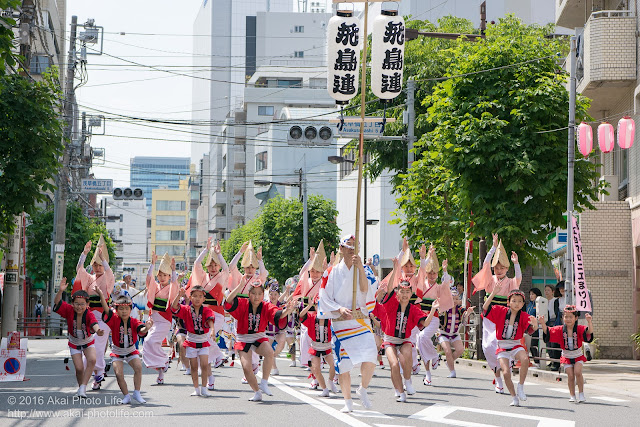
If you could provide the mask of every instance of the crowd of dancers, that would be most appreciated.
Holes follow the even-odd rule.
[[[338,392],[338,384],[345,402],[342,412],[353,411],[351,371],[359,366],[362,380],[355,393],[367,410],[373,406],[367,390],[376,367],[385,355],[391,372],[391,384],[398,402],[404,402],[417,391],[410,378],[421,371],[420,359],[426,371],[422,385],[431,386],[433,379],[431,373],[441,363],[436,341],[445,355],[450,378],[456,378],[455,361],[465,351],[459,329],[477,307],[463,307],[460,291],[449,272],[446,258],[440,266],[434,247],[421,246],[417,263],[405,238],[401,252],[392,260],[393,270],[381,280],[355,251],[355,236],[347,235],[340,240],[338,253],[327,258],[322,241],[311,254],[296,278],[287,279],[283,288],[267,274],[261,248],[256,249],[247,241],[227,265],[219,246],[210,239],[185,279],[179,277],[174,260],[164,253],[156,272],[157,255],[153,252],[143,290],[149,315],[145,323],[131,313],[136,306],[125,292],[114,292],[115,277],[109,266],[107,249],[101,236],[87,272],[84,265],[93,243],[88,241],[79,259],[71,293],[71,305],[61,299],[68,286],[64,278],[54,301],[54,310],[67,320],[70,352],[75,368],[79,396],[86,397],[88,384],[93,376],[92,390],[99,390],[105,375],[105,353],[110,342],[110,359],[125,405],[133,400],[146,403],[141,394],[142,364],[157,372],[156,383],[163,384],[171,359],[162,344],[170,337],[178,343],[179,368],[192,378],[194,396],[212,397],[215,386],[214,370],[228,361],[217,342],[224,340],[233,365],[238,354],[244,376],[241,380],[252,389],[251,401],[261,401],[264,395],[270,396],[269,375],[279,375],[276,358],[288,344],[292,367],[296,366],[298,345],[300,365],[311,370],[312,385],[324,398]],[[522,275],[516,252],[509,257],[497,235],[480,271],[472,280],[476,290],[484,290],[487,295],[480,309],[483,329],[482,348],[494,376],[492,388],[497,393],[509,392],[514,407],[527,400],[524,387],[530,360],[521,338],[542,329],[545,342],[559,344],[572,402],[584,402],[582,366],[585,361],[582,346],[593,339],[592,316],[586,315],[587,325],[578,325],[576,307],[565,306],[560,326],[548,327],[543,316],[537,318],[525,312],[525,294],[519,290]],[[134,390],[131,395],[124,375],[124,362],[134,370]],[[514,362],[520,362],[518,383],[515,387],[511,376]],[[321,369],[325,363],[330,369],[326,380]],[[515,277],[506,277],[512,261]],[[139,338],[144,338],[141,354],[138,349]],[[262,366],[260,382],[256,375]]]

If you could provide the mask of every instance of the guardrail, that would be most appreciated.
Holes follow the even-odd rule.
[[[67,324],[64,318],[42,317],[28,317],[18,319],[17,328],[21,335],[27,337],[66,337],[67,333]]]

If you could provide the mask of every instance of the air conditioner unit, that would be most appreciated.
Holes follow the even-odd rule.
[[[600,179],[600,181],[606,181],[609,185],[606,190],[610,195],[603,194],[605,193],[600,193],[599,200],[603,202],[612,201],[618,201],[618,194],[619,180],[618,176],[614,175],[603,175]]]

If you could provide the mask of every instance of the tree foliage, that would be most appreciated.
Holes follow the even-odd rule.
[[[16,25],[16,21],[12,18],[0,16],[0,75],[4,75],[7,64],[12,68],[16,63],[15,55],[12,50],[14,46],[13,43],[14,36],[13,29]],[[0,10],[15,9],[22,3],[18,0],[0,0]]]
[[[33,213],[37,203],[46,200],[46,192],[52,192],[55,188],[53,181],[59,166],[59,158],[63,152],[62,127],[58,113],[60,90],[56,70],[43,74],[43,81],[34,82],[20,75],[0,75],[0,151],[2,155],[0,159],[0,235],[10,233],[13,229],[13,218],[22,212]]]
[[[111,239],[104,224],[98,220],[86,217],[77,203],[69,203],[67,207],[66,222],[66,236],[63,275],[69,279],[75,277],[77,261],[87,241],[91,240],[93,244],[91,252],[87,256],[87,263],[92,259],[100,234],[103,235],[108,249],[110,266],[115,267],[115,245]],[[53,231],[53,209],[40,209],[31,215],[30,223],[27,228],[27,236],[30,243],[27,249],[27,264],[30,276],[36,281],[48,281],[52,274],[51,249],[51,238]]]
[[[416,140],[423,134],[429,131],[434,127],[426,120],[428,106],[420,102],[430,94],[437,81],[424,81],[424,79],[432,79],[444,76],[447,69],[448,58],[447,49],[455,45],[457,41],[435,38],[419,37],[405,43],[405,50],[403,82],[403,88],[407,87],[407,79],[411,77],[418,81],[415,92],[415,125],[414,129]],[[365,154],[369,156],[369,162],[366,168],[369,175],[372,179],[376,179],[386,169],[401,173],[406,173],[408,159],[407,155],[408,147],[407,142],[402,140],[386,141],[365,141],[364,147]],[[477,33],[471,22],[465,19],[451,16],[440,18],[437,24],[426,21],[406,19],[406,27],[431,32],[471,34]],[[402,121],[403,112],[406,108],[406,90],[392,101],[393,107],[388,107],[386,116],[396,118],[396,122],[386,124],[384,135],[398,135],[407,134],[406,126]],[[368,85],[366,97],[367,102],[366,111],[367,116],[382,115],[382,105],[377,102],[368,102],[376,99]],[[346,114],[359,115],[360,96],[356,96],[350,103],[349,107],[355,107]],[[401,182],[401,178],[397,175],[394,180],[395,185]]]
[[[433,89],[433,94],[422,99],[422,107],[427,107],[426,130],[415,145],[419,153],[417,160],[396,188],[400,208],[398,214],[404,224],[404,233],[415,241],[433,241],[444,247],[455,265],[459,265],[464,252],[458,249],[463,243],[465,231],[471,236],[489,236],[494,232],[498,232],[507,249],[518,251],[524,264],[547,258],[545,247],[548,233],[556,227],[567,226],[562,214],[566,211],[568,93],[565,86],[566,76],[558,71],[556,52],[562,51],[562,42],[545,38],[551,29],[537,26],[526,26],[513,16],[509,16],[488,27],[486,39],[473,43],[458,41],[450,48],[438,54],[447,58],[447,74],[450,78],[437,84]],[[575,166],[575,198],[578,208],[593,208],[591,201],[597,197],[596,166],[587,159],[579,159]],[[576,111],[577,121],[585,117],[589,101],[579,96]]]
[[[256,218],[248,223],[232,232],[230,238],[220,245],[225,259],[230,260],[236,253],[244,241],[252,240],[255,249],[262,245],[265,265],[271,276],[276,278],[282,283],[289,277],[296,275],[303,263],[303,204],[297,199],[288,199],[277,197],[267,203]],[[335,221],[337,214],[334,202],[317,195],[308,197],[308,206],[309,246],[315,247],[323,238],[325,248],[328,254],[337,247],[339,229]]]

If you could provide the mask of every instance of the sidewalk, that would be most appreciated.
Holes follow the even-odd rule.
[[[634,398],[640,397],[640,360],[622,360],[594,359],[584,364],[583,373],[585,380],[585,388],[597,390],[600,392],[612,393]],[[526,377],[553,383],[561,383],[564,387],[567,382],[567,374],[531,367],[530,367]],[[468,359],[458,359],[455,363],[460,365],[489,370],[487,363],[488,362]]]

